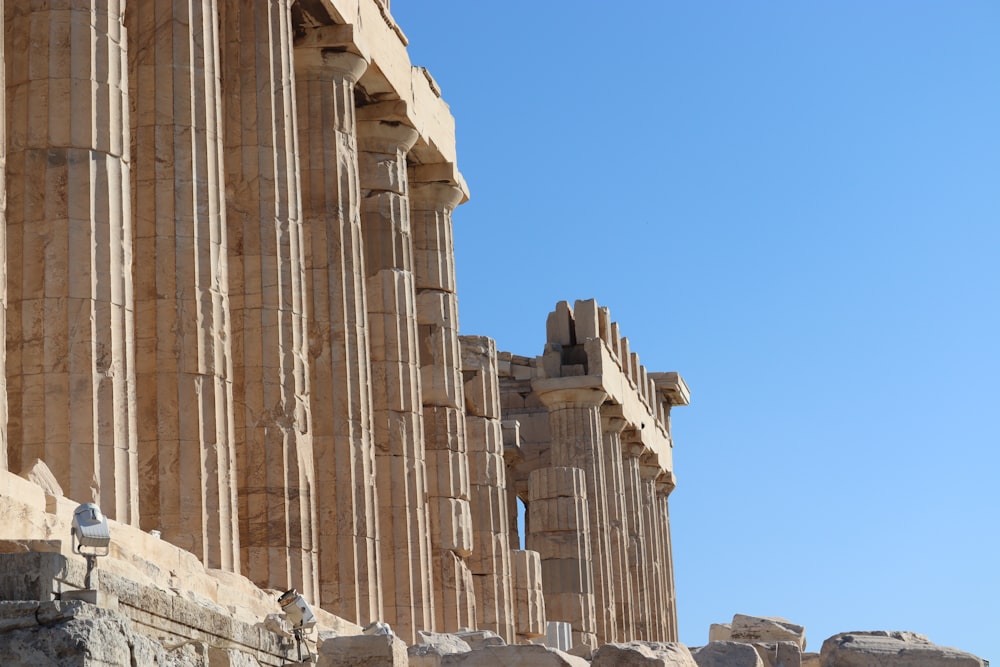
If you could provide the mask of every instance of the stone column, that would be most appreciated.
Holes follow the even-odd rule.
[[[585,644],[595,649],[598,643],[595,633],[597,628],[594,598],[590,524],[585,476],[583,469],[569,467],[548,467],[534,470],[529,475],[529,488],[527,548],[540,554],[546,616],[546,620],[569,622],[572,628],[574,644]]]
[[[306,597],[316,602],[318,595],[315,531],[315,481],[310,426],[305,289],[290,15],[290,0],[222,0],[221,14],[225,147],[231,309],[233,325],[235,423],[238,448],[241,556],[244,573],[258,585],[276,588],[295,586]]]
[[[672,548],[670,530],[669,507],[668,497],[673,487],[668,484],[659,484],[657,492],[657,498],[659,506],[658,516],[660,521],[661,551],[664,567],[665,609],[664,607],[666,630],[665,641],[678,642],[677,612],[672,561]]]
[[[300,39],[295,51],[305,251],[310,300],[309,341],[313,448],[315,456],[319,526],[319,581],[323,608],[363,626],[383,617],[379,554],[369,346],[361,217],[357,137],[354,97],[356,82],[368,66],[364,56],[348,51],[336,27],[313,29]]]
[[[419,134],[403,122],[392,103],[378,103],[357,109],[361,172],[362,210],[371,352],[376,475],[379,481],[380,533],[385,616],[401,638],[410,643],[416,641],[416,630],[434,628],[435,616],[433,604],[425,452],[423,432],[417,316],[406,156]]]
[[[163,538],[197,555],[208,567],[239,570],[231,335],[225,214],[217,4],[214,0],[196,3],[185,0],[144,0],[130,3],[125,14],[129,37],[129,76],[134,113],[132,117],[136,308],[136,368],[142,528],[161,530]]]
[[[0,29],[0,92],[4,92],[0,100],[0,340],[6,341],[7,319],[7,257],[6,234],[6,195],[7,191],[6,170],[7,137],[6,128],[6,58],[4,52],[4,31]],[[0,471],[9,469],[8,458],[7,415],[8,411],[6,369],[6,343],[0,347]],[[0,0],[0,21],[4,15],[4,2]]]
[[[629,578],[632,589],[632,604],[631,615],[633,626],[633,640],[652,640],[650,619],[655,610],[651,607],[650,592],[650,584],[652,576],[646,543],[646,530],[644,518],[643,485],[640,470],[639,456],[642,450],[636,431],[629,429],[622,433],[624,494],[625,500]]]
[[[549,411],[549,422],[551,437],[550,459],[553,466],[575,466],[583,469],[587,492],[589,516],[589,534],[593,559],[593,589],[596,608],[596,638],[599,644],[613,642],[617,639],[615,600],[612,584],[607,498],[608,483],[605,471],[600,409],[607,395],[602,389],[587,387],[561,388],[563,378],[548,381],[554,386],[535,385],[536,392]]]
[[[650,641],[664,641],[666,632],[665,614],[666,602],[664,595],[663,577],[662,546],[660,534],[659,508],[656,491],[656,480],[662,472],[658,466],[650,465],[640,465],[642,496],[642,518],[645,524],[645,551],[647,555],[648,577],[646,584],[648,586],[651,612],[647,629]]]
[[[9,130],[7,239],[9,312],[8,351],[11,468],[16,471],[36,458],[44,460],[72,500],[97,502],[108,516],[124,523],[138,524],[136,433],[134,402],[132,246],[130,219],[126,43],[121,0],[96,3],[77,0],[6,2],[5,21],[8,67]]]
[[[458,335],[458,315],[452,235],[452,211],[464,198],[464,191],[449,182],[434,181],[436,166],[448,173],[450,164],[411,167],[408,175],[410,183],[410,222],[413,250],[413,269],[417,298],[418,337],[425,446],[427,451],[428,497],[434,579],[433,591],[436,616],[436,628],[440,631],[453,632],[472,623],[467,606],[461,601],[475,596],[471,590],[464,597],[449,589],[466,579],[473,581],[465,559],[473,550],[469,479],[469,458],[466,439],[466,418]],[[453,564],[460,572],[452,572]],[[448,551],[459,559],[450,558]]]
[[[501,421],[495,342],[491,338],[464,336],[460,338],[465,400],[471,485],[473,549],[468,561],[474,580],[480,628],[493,630],[510,642],[516,641],[514,592],[509,527],[503,428]]]
[[[620,406],[605,405],[601,410],[604,461],[607,478],[607,495],[609,538],[611,549],[610,561],[612,576],[612,586],[616,603],[616,623],[619,641],[628,641],[636,639],[633,624],[633,591],[629,575],[628,540],[628,521],[624,485],[624,475],[621,434],[626,425]]]

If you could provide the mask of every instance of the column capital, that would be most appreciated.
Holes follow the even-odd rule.
[[[294,55],[296,74],[299,78],[313,74],[313,78],[318,75],[325,77],[340,77],[346,79],[355,84],[365,72],[370,64],[365,57],[352,52],[333,48],[311,47],[296,47]]]
[[[614,404],[603,404],[600,410],[601,414],[602,432],[606,435],[610,433],[616,434],[620,436],[628,425],[628,421],[624,417],[622,406]]]
[[[365,114],[360,113],[362,109],[370,109],[370,107],[359,107],[357,111],[357,124],[359,149],[364,152],[387,153],[394,153],[398,151],[407,152],[413,147],[419,137],[417,130],[409,125],[397,120],[387,119],[369,119],[362,116],[371,116],[370,112]]]
[[[410,180],[410,205],[412,210],[431,210],[452,211],[461,203],[467,200],[467,195],[459,186],[446,182],[416,182]]]
[[[371,61],[370,52],[360,33],[350,24],[342,24],[338,25],[325,25],[306,28],[294,38],[293,45],[295,49],[309,50],[313,49],[334,51],[349,52],[363,57],[367,61]]]
[[[569,407],[578,408],[592,407],[597,408],[601,406],[609,395],[600,384],[600,379],[592,376],[577,376],[562,378],[541,378],[533,380],[531,384],[533,390],[539,398],[550,410]]]

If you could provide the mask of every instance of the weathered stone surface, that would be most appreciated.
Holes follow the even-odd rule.
[[[712,642],[691,653],[698,667],[765,667],[754,647],[750,644],[737,642]]]
[[[801,652],[796,642],[786,641],[784,642],[754,643],[752,645],[758,654],[764,667],[802,667],[802,657]]]
[[[42,488],[47,495],[58,496],[63,496],[63,490],[47,465],[39,459],[33,459],[21,473],[21,476]]]
[[[730,623],[718,624],[710,624],[709,637],[709,642],[722,641],[730,641],[731,639],[732,627]]]
[[[463,654],[454,654],[446,656],[442,659],[441,667],[588,667],[588,661],[555,649],[539,645],[506,645],[504,646],[489,646]]]
[[[502,646],[506,645],[505,640],[495,632],[488,630],[464,630],[455,633],[455,636],[466,642],[472,650],[477,650],[492,646]]]
[[[697,664],[686,646],[678,643],[667,643],[634,641],[625,643],[615,643],[603,645],[595,652],[591,662],[591,667],[696,667]]]
[[[319,646],[317,667],[406,667],[408,658],[406,646],[398,637],[385,635],[358,635],[325,640]]]
[[[418,631],[418,639],[419,643],[407,649],[408,658],[410,667],[440,667],[442,656],[458,653],[464,653],[471,650],[469,643],[453,634]]]
[[[780,617],[764,617],[736,614],[732,620],[730,637],[732,641],[753,643],[754,642],[769,642],[792,641],[798,644],[800,649],[804,650],[806,646],[805,628]]]
[[[984,661],[973,655],[950,647],[938,646],[921,634],[903,631],[858,631],[838,634],[824,641],[821,651],[821,667],[982,667]]]
[[[801,667],[821,667],[821,655],[818,653],[803,653],[801,657]]]

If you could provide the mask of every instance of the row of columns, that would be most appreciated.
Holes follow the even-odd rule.
[[[336,25],[312,29],[293,43],[290,0],[161,0],[89,2],[38,0],[4,7],[8,126],[6,247],[8,278],[3,294],[8,338],[8,425],[0,463],[17,471],[42,458],[72,499],[98,502],[110,517],[148,529],[196,554],[209,566],[241,572],[263,587],[292,587],[351,621],[389,620],[400,635],[412,641],[417,629],[475,624],[474,581],[467,563],[473,544],[462,369],[459,350],[451,213],[464,197],[448,165],[408,166],[408,152],[419,138],[395,102],[356,106],[356,87],[369,62]],[[446,452],[456,476],[427,475],[427,451]],[[448,577],[465,579],[467,596],[458,606],[445,598]]]
[[[548,618],[570,622],[575,642],[596,646],[604,643],[640,639],[650,641],[677,641],[667,497],[672,489],[664,480],[665,472],[653,461],[643,462],[645,452],[639,431],[629,426],[618,406],[606,402],[608,395],[598,387],[559,388],[559,380],[542,381],[535,389],[546,409],[551,440],[547,467],[538,468],[529,474],[527,538],[528,549],[540,551]]]

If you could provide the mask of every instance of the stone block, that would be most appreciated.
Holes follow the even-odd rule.
[[[496,667],[500,665],[507,667],[588,667],[589,663],[585,660],[555,649],[539,645],[507,645],[503,646],[489,646],[469,653],[449,655],[442,660],[442,667]]]
[[[780,617],[764,617],[736,614],[733,618],[731,626],[731,641],[752,643],[757,642],[769,642],[790,641],[797,642],[801,651],[806,648],[805,628]]]
[[[463,653],[471,650],[468,642],[453,634],[418,631],[417,636],[418,643],[407,649],[409,667],[440,667],[443,656],[458,653]]]
[[[609,643],[598,648],[591,661],[591,667],[698,667],[687,646],[677,643],[666,643],[634,641],[625,643]]]
[[[403,641],[394,636],[384,635],[356,635],[326,639],[319,645],[317,667],[406,667],[408,663],[407,648]]]
[[[759,655],[751,644],[737,642],[712,642],[698,650],[691,652],[698,667],[765,667]]]
[[[571,467],[549,467],[532,470],[528,477],[529,499],[533,503],[537,500],[562,497],[579,498],[586,498],[586,487],[583,469]]]
[[[723,624],[711,624],[709,632],[709,642],[722,641],[731,641],[732,625],[728,623]]]
[[[821,651],[821,663],[823,667],[983,667],[984,661],[974,655],[954,648],[935,645],[925,636],[915,633],[903,631],[858,631],[838,634],[824,641]]]

